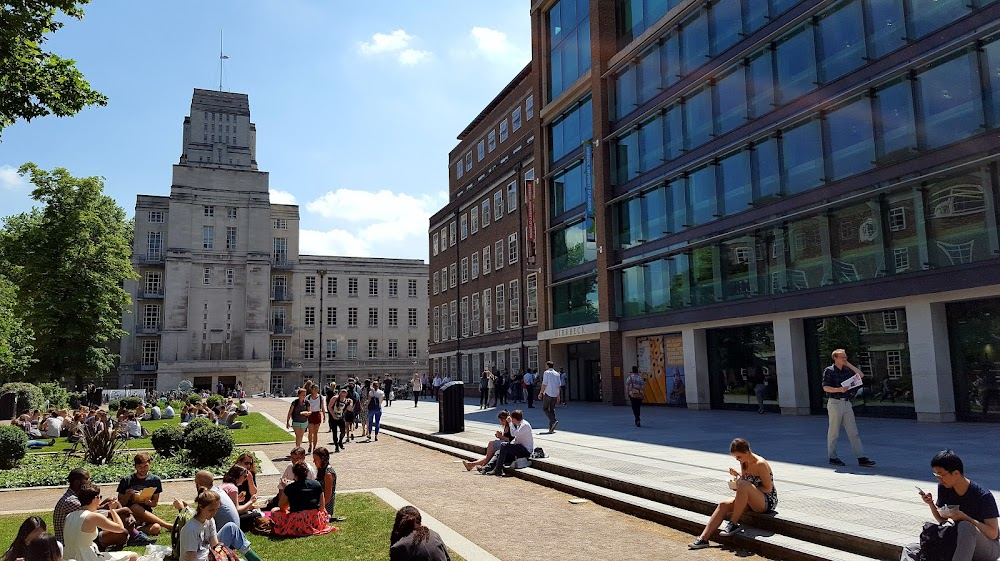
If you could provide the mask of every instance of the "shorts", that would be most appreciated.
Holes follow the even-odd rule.
[[[345,422],[349,423],[353,423],[355,419],[355,413],[352,411],[345,411],[344,414],[344,418]]]
[[[291,424],[293,428],[302,429],[307,429],[308,427],[308,422],[304,421],[300,422],[296,421],[291,423]]]
[[[308,417],[308,424],[320,424],[322,421],[322,412],[311,412]]]

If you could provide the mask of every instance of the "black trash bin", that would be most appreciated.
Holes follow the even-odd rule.
[[[439,432],[444,433],[456,433],[464,431],[464,383],[460,381],[453,381],[441,386],[440,390],[439,415]]]

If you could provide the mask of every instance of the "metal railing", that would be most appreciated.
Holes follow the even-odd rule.
[[[160,299],[164,298],[164,293],[163,289],[153,290],[140,289],[137,292],[137,297],[144,299]]]
[[[283,290],[272,290],[271,294],[270,296],[271,300],[289,302],[293,300],[293,296],[291,291]]]
[[[162,327],[158,324],[154,325],[143,325],[139,327],[139,333],[144,334],[155,334],[160,332],[161,328]]]
[[[294,329],[289,325],[281,323],[272,323],[270,326],[270,330],[272,334],[284,335],[291,334]]]

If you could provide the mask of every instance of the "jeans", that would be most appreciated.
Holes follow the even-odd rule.
[[[49,441],[37,440],[32,439],[27,441],[27,448],[36,448],[52,446],[55,444]]]
[[[956,548],[951,561],[994,561],[1000,557],[1000,542],[987,538],[981,531],[968,521],[962,521],[957,524],[957,537]]]
[[[762,383],[759,383],[754,386],[754,391],[757,401],[759,409],[763,409],[765,395],[766,385]]]
[[[509,464],[518,458],[526,458],[530,457],[531,453],[525,446],[515,443],[505,443],[500,447],[498,462],[495,469],[497,473],[502,474],[504,471],[504,466]]]
[[[549,421],[549,430],[553,430],[553,426],[557,421],[555,411],[557,397],[552,397],[546,394],[543,394],[543,410]]]
[[[535,393],[532,385],[528,385],[526,389],[526,395],[528,406],[529,408],[533,408],[534,399],[535,397]]]
[[[640,413],[641,407],[643,400],[642,398],[630,397],[630,402],[634,417],[634,421],[638,424],[640,421]]]
[[[343,448],[343,443],[346,433],[346,424],[344,419],[333,419],[331,414],[331,421],[330,419],[332,439],[336,446]],[[338,434],[338,428],[339,430],[339,437]]]
[[[380,421],[382,413],[382,409],[377,409],[368,411],[368,415],[369,435],[373,430],[376,438],[380,429]]]
[[[484,407],[488,406],[489,402],[489,388],[480,388],[480,407]]]
[[[228,522],[217,531],[218,538],[221,543],[234,550],[241,553],[245,553],[252,546],[238,525],[232,522]]]
[[[413,392],[413,396],[415,407],[418,405],[418,401],[421,393],[421,390],[414,390]]]
[[[860,458],[865,456],[863,447],[858,432],[852,404],[848,399],[836,399],[830,398],[827,403],[829,420],[828,437],[828,458],[837,458],[836,447],[842,425],[850,441],[855,456]]]

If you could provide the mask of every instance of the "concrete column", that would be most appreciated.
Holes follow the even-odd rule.
[[[955,400],[945,304],[941,303],[917,302],[905,306],[911,372],[912,378],[915,410],[919,421],[940,422],[952,422],[956,421],[955,410]]]
[[[684,329],[682,333],[685,373],[686,397],[689,409],[711,409],[711,404],[706,331],[702,329]]]
[[[807,366],[803,319],[777,319],[773,323],[779,406],[783,415],[810,415],[809,386],[808,381],[810,374]]]

